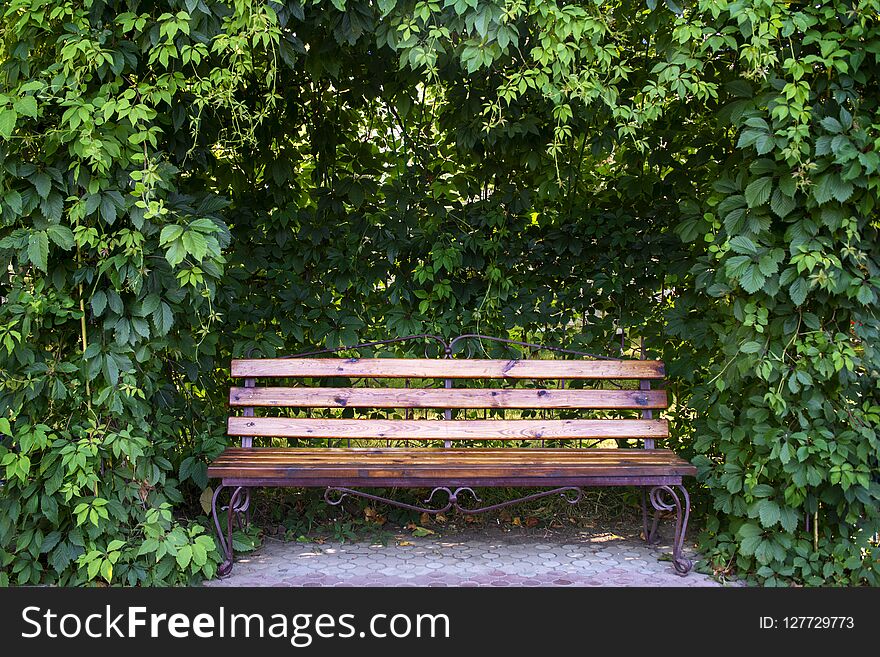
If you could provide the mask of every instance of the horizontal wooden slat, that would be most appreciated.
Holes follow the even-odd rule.
[[[592,479],[625,483],[629,479],[694,475],[695,467],[668,450],[578,449],[407,449],[395,448],[373,449],[342,448],[326,449],[249,449],[233,448],[227,450],[209,466],[208,476],[268,482],[288,480],[307,485],[318,482],[331,483],[335,480],[373,483],[377,481],[409,483],[438,481],[479,482],[493,481],[528,482],[536,485],[549,480]]]
[[[231,375],[235,378],[276,377],[421,378],[549,379],[660,379],[665,375],[662,361],[644,360],[498,360],[464,359],[416,359],[368,358],[336,359],[292,358],[288,359],[243,359],[231,361]]]
[[[430,454],[431,463],[468,461],[483,464],[499,463],[515,461],[536,464],[550,460],[554,462],[581,462],[587,457],[592,462],[605,462],[616,463],[632,458],[642,459],[644,453],[650,453],[652,459],[659,462],[676,461],[681,459],[671,450],[617,449],[605,448],[476,448],[447,448],[343,447],[309,447],[279,448],[275,447],[241,448],[227,448],[222,458],[227,462],[257,463],[264,461],[293,460],[297,462],[318,465],[354,464],[368,462],[371,457],[381,457],[383,462],[410,463],[424,458],[424,454]]]
[[[230,389],[229,404],[234,407],[315,407],[320,408],[341,407],[400,408],[460,408],[565,409],[569,408],[612,409],[662,409],[667,407],[666,390],[581,390],[551,389],[472,389],[416,388],[380,388],[234,387]]]
[[[504,440],[606,438],[660,438],[668,435],[667,421],[663,420],[634,420],[626,419],[604,420],[362,420],[260,417],[229,417],[228,422],[228,434],[235,436],[267,436],[301,438],[452,440],[475,439]]]

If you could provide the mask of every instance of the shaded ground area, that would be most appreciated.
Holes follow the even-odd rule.
[[[628,527],[607,531],[536,532],[512,533],[491,528],[442,536],[414,537],[402,532],[384,545],[364,541],[311,543],[286,542],[268,537],[256,552],[238,557],[232,574],[225,579],[206,582],[206,586],[590,586],[722,586],[711,577],[693,571],[686,577],[677,576],[665,556],[672,552],[667,539],[654,547],[646,546],[635,528]],[[690,550],[687,555],[696,561],[697,556]]]

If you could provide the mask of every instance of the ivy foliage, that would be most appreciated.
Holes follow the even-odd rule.
[[[4,1],[0,58],[0,435],[0,582],[170,584],[213,575],[219,558],[198,503],[207,487],[205,463],[222,449],[228,360],[249,352],[271,355],[423,332],[450,336],[472,331],[613,352],[618,331],[641,337],[670,364],[674,446],[695,459],[706,494],[702,547],[717,571],[734,570],[768,584],[877,584],[878,479],[878,312],[880,261],[876,207],[880,185],[880,3],[874,0],[797,3],[767,0],[632,1],[482,0],[319,0],[255,3],[244,0]]]

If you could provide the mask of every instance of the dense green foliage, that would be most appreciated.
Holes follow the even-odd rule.
[[[766,0],[637,1],[477,0],[320,0],[298,3],[209,0],[122,1],[4,0],[0,57],[0,297],[0,477],[0,583],[173,583],[213,574],[218,557],[202,520],[170,511],[198,508],[207,459],[222,449],[227,360],[250,350],[268,355],[420,332],[454,335],[472,330],[611,352],[618,329],[645,339],[670,365],[675,446],[696,459],[708,496],[702,546],[714,564],[772,583],[880,584],[875,536],[880,522],[878,350],[880,143],[880,1],[796,3]]]

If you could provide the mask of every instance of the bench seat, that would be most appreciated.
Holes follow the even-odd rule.
[[[531,486],[680,484],[682,476],[692,476],[697,472],[694,466],[668,449],[551,449],[529,448],[339,448],[228,448],[209,466],[208,476],[222,479],[224,485],[319,486],[399,486],[403,487],[460,486]]]

